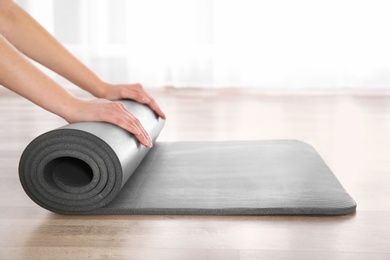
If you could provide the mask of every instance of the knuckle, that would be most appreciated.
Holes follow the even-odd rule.
[[[140,94],[142,93],[137,93],[136,97],[135,97],[137,101],[142,101],[144,99],[144,95]]]
[[[138,90],[143,90],[143,88],[142,84],[138,83],[136,83],[135,86]]]
[[[112,123],[119,126],[122,126],[124,122],[123,119],[122,119],[118,117],[112,117],[111,120]]]
[[[111,102],[113,103],[110,103],[110,108],[113,109],[120,109],[121,107],[120,103],[115,102]]]

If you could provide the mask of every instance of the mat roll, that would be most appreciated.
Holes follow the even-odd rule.
[[[134,136],[126,131],[109,123],[89,122],[70,124],[43,134],[33,140],[26,148],[21,157],[19,165],[19,175],[22,186],[30,198],[42,207],[54,212],[65,214],[88,212],[102,208],[115,198],[150,149],[140,145]],[[139,120],[154,142],[158,136],[164,124],[164,120],[160,119],[147,106],[131,101],[122,101],[126,108]]]
[[[21,157],[19,167],[20,180],[25,191],[38,205],[51,211],[63,214],[167,214],[214,215],[339,215],[354,213],[357,205],[312,146],[300,141],[288,140],[201,142],[155,142],[164,124],[148,107],[131,101],[123,101],[125,107],[136,116],[153,139],[154,147],[150,149],[140,145],[133,135],[112,124],[91,122],[72,124],[45,133],[33,140],[26,148]]]

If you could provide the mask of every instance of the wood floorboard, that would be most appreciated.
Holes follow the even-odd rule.
[[[276,92],[267,92],[251,89],[181,89],[164,88],[150,90],[160,102],[168,117],[165,128],[157,141],[196,141],[292,139],[305,141],[313,145],[357,203],[358,207],[356,214],[335,217],[285,216],[122,216],[64,216],[55,214],[42,209],[31,201],[20,186],[17,169],[20,156],[23,150],[31,140],[40,134],[65,124],[63,120],[6,91],[0,93],[0,259],[246,259],[390,259],[390,104],[390,96],[366,93],[362,94],[352,92],[331,94],[307,92],[294,93]]]

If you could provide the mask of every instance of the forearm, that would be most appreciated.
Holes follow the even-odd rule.
[[[139,141],[146,146],[151,147],[152,142],[148,134],[137,119],[119,103],[112,102],[108,100],[100,99],[89,101],[80,100],[74,97],[49,77],[44,74],[39,70],[16,49],[0,34],[0,84],[6,87],[45,109],[65,119],[70,123],[89,121],[107,122],[117,125],[134,134]]]
[[[69,117],[70,108],[75,106],[80,101],[65,90],[49,77],[44,74],[22,55],[0,34],[0,85],[6,87],[45,109],[67,120]]]
[[[2,32],[6,39],[20,51],[32,59],[54,71],[85,90],[98,97],[104,97],[105,83],[88,68],[68,51],[49,33],[27,13],[15,3],[11,3],[3,23]]]

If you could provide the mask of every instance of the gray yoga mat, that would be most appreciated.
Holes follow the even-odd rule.
[[[224,215],[267,215],[271,214],[290,215],[338,215],[354,213],[357,205],[314,149],[308,144],[297,141],[237,141],[215,142],[155,142],[165,122],[160,119],[146,106],[130,101],[121,101],[139,119],[154,141],[154,147],[150,149],[140,145],[131,134],[111,124],[94,122],[71,124],[43,134],[32,141],[23,152],[19,166],[19,174],[22,186],[31,199],[43,208],[62,214],[169,214]]]

